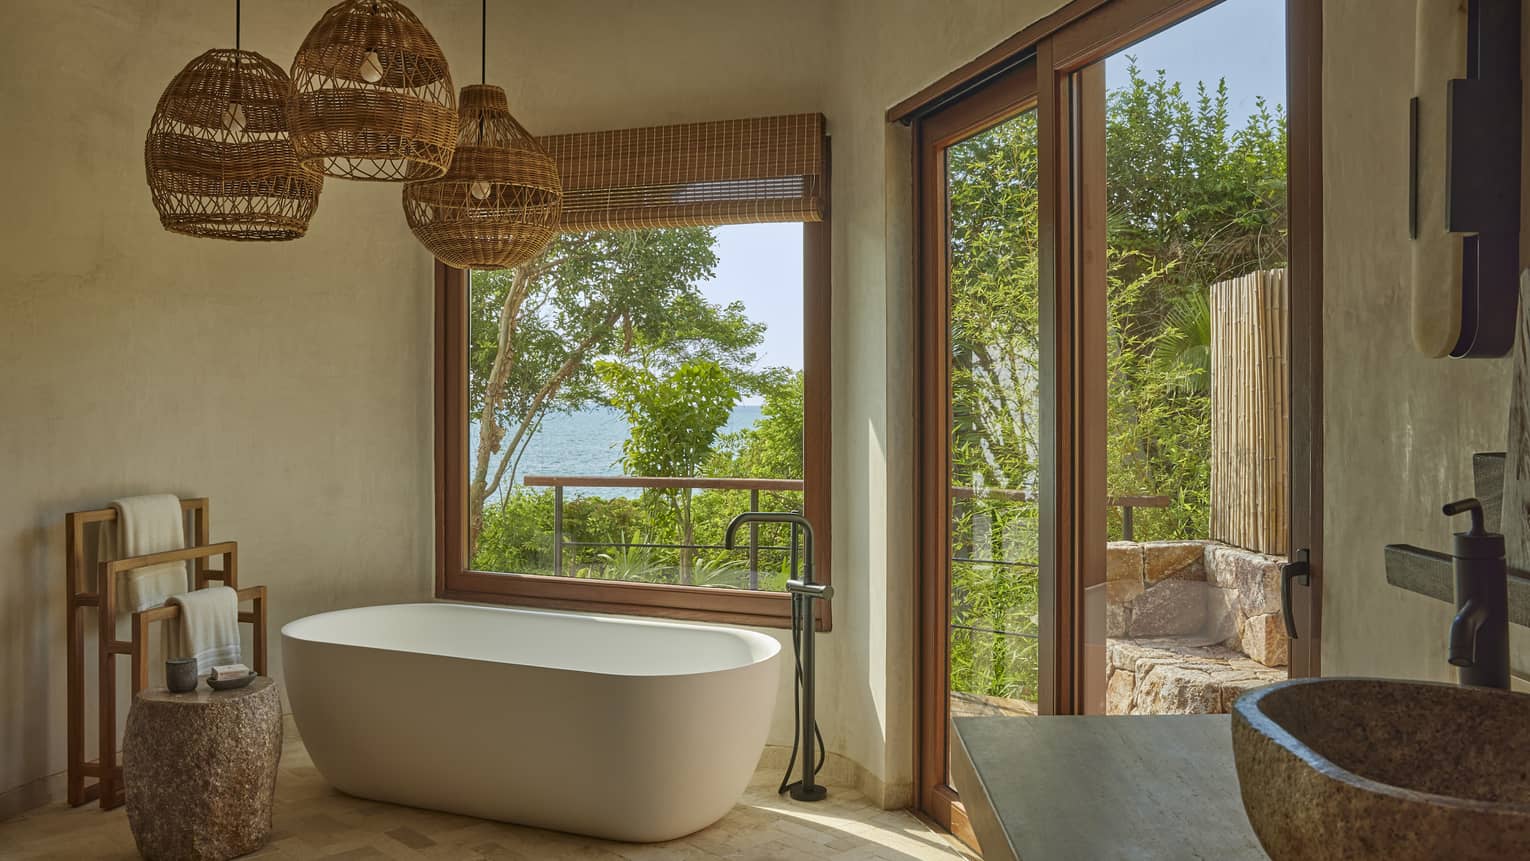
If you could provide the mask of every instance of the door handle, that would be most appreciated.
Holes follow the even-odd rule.
[[[1306,547],[1296,551],[1294,560],[1281,565],[1281,596],[1283,617],[1289,638],[1293,640],[1298,639],[1293,612],[1292,587],[1292,580],[1300,580],[1301,585],[1310,587],[1310,552]]]

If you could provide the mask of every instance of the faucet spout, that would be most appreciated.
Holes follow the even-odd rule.
[[[1467,499],[1444,506],[1445,514],[1471,513],[1471,529],[1455,535],[1453,558],[1457,612],[1450,627],[1447,648],[1448,662],[1458,668],[1458,679],[1462,685],[1509,689],[1509,658],[1507,573],[1504,536],[1486,531],[1480,501]]]
[[[801,529],[805,536],[805,558],[803,568],[803,583],[813,584],[812,574],[814,555],[814,534],[811,522],[802,515],[791,512],[744,512],[734,517],[726,528],[724,536],[724,547],[729,550],[735,549],[736,535],[739,528],[750,523],[784,523],[791,524]]]
[[[1484,603],[1473,599],[1468,599],[1454,618],[1449,631],[1448,654],[1448,663],[1458,667],[1472,667],[1476,665],[1478,641],[1489,613]]]

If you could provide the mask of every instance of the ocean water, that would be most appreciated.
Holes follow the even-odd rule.
[[[605,407],[594,407],[573,413],[549,414],[527,446],[521,458],[514,482],[521,486],[526,475],[587,476],[621,476],[622,443],[628,438],[629,425],[620,411]],[[750,427],[761,417],[762,409],[760,405],[738,405],[720,433],[731,433]],[[635,497],[640,493],[636,489],[578,488],[565,491],[566,496]],[[478,433],[476,421],[470,430],[469,464],[475,456]],[[492,464],[490,470],[491,477],[498,464]]]

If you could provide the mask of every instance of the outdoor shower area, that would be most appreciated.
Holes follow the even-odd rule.
[[[1187,383],[1158,397],[1202,404],[1204,421],[1180,439],[1193,441],[1204,430],[1203,475],[1115,469],[1109,473],[1109,542],[1105,555],[1104,610],[1104,696],[1091,703],[1092,711],[1114,714],[1220,713],[1246,690],[1287,677],[1288,639],[1281,611],[1280,564],[1285,560],[1288,507],[1288,300],[1286,270],[1268,268],[1210,285],[1203,312],[1189,329],[1204,336],[1200,345],[1179,345]],[[951,667],[951,714],[1035,714],[1039,671],[1037,502],[1029,491],[953,488]],[[1151,457],[1161,435],[1112,435],[1112,444]],[[1122,429],[1158,427],[1160,420],[1119,424]]]
[[[945,205],[928,218],[930,277],[931,340],[946,342],[945,382],[925,390],[950,399],[944,440],[929,429],[926,448],[945,454],[950,476],[944,560],[924,559],[927,568],[949,570],[948,692],[950,714],[1033,714],[1042,701],[1062,711],[1121,714],[1222,713],[1243,690],[1288,677],[1288,639],[1280,598],[1280,567],[1288,553],[1291,387],[1284,30],[1276,6],[1248,0],[1226,0],[1073,74],[1070,131],[1079,147],[1061,167],[1074,214],[1054,231],[1075,256],[1063,280],[1045,278],[1043,263],[1062,254],[1043,239],[1045,156],[1036,94],[1022,71],[1008,83],[1013,113],[1001,121],[952,111],[928,127],[929,188]]]

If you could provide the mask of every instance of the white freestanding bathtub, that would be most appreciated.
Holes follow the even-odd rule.
[[[677,838],[710,825],[731,810],[752,776],[764,747],[778,686],[778,641],[756,632],[688,624],[455,604],[408,604],[333,611],[293,621],[281,629],[285,684],[300,735],[317,768],[336,788],[355,796],[624,841],[653,842]]]

